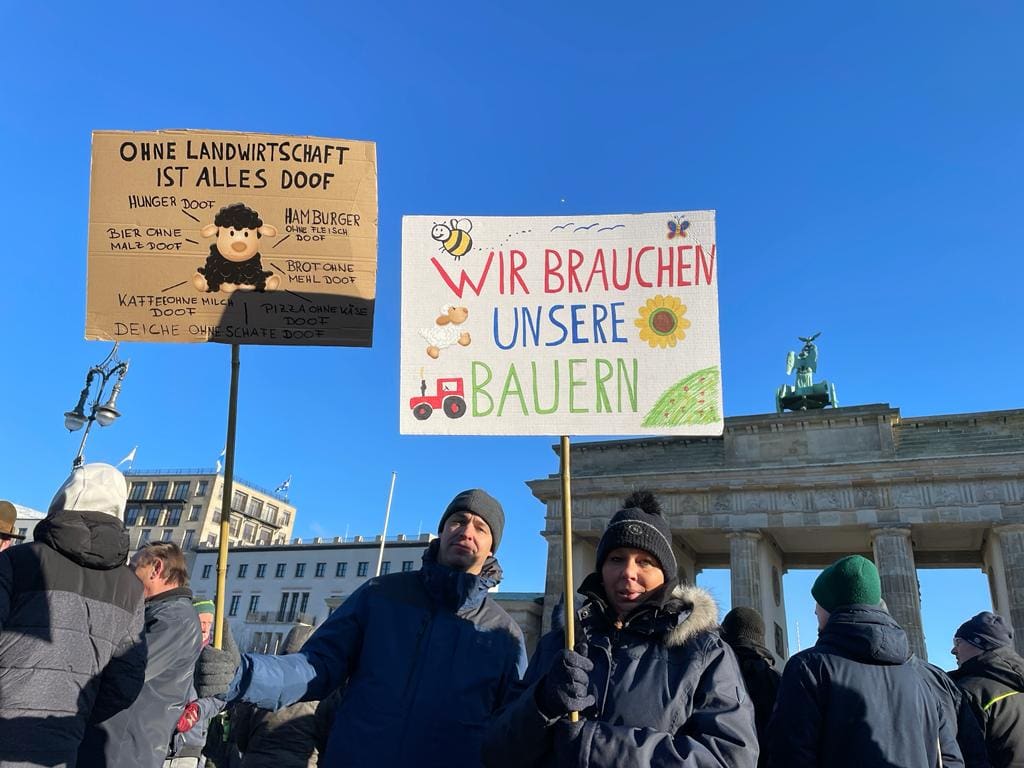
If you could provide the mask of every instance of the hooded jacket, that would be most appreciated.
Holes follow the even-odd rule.
[[[737,658],[742,678],[753,705],[755,714],[755,722],[759,745],[766,741],[768,727],[774,707],[782,675],[774,667],[774,657],[768,649],[753,641],[737,639],[734,643],[729,643]],[[758,757],[758,767],[762,768],[768,765],[766,749]]]
[[[485,764],[493,768],[511,768],[568,765],[577,768],[616,768],[623,766],[651,766],[655,768],[754,768],[758,753],[752,704],[744,689],[735,656],[717,634],[717,607],[708,592],[693,586],[668,587],[661,600],[653,598],[630,614],[619,629],[612,621],[599,574],[588,575],[579,591],[587,599],[576,613],[588,658],[595,664],[590,676],[590,692],[596,696],[596,707],[579,714],[584,723],[570,763],[556,761],[554,730],[566,720],[546,718],[537,705],[536,690],[564,646],[564,629],[556,628],[541,639],[524,679],[490,726],[484,751]]]
[[[35,527],[34,542],[13,547],[0,554],[0,766],[76,766],[76,755],[89,721],[101,720],[132,704],[143,684],[146,653],[143,637],[143,596],[141,583],[125,564],[130,544],[121,520],[100,512],[55,511]]]
[[[447,568],[436,561],[440,542],[434,541],[425,553],[419,572],[396,573],[370,579],[356,590],[315,632],[299,653],[280,656],[243,654],[240,669],[228,694],[228,702],[240,699],[272,711],[301,700],[321,700],[347,681],[320,765],[335,768],[391,766],[454,768],[479,766],[484,726],[525,667],[525,646],[520,628],[487,592],[501,580],[501,570],[495,558],[489,558],[479,576]]]
[[[974,657],[949,674],[965,693],[983,728],[989,758],[993,768],[1024,767],[1024,659],[1007,646],[986,652]]]
[[[831,615],[814,646],[791,657],[785,667],[774,714],[769,729],[769,765],[778,768],[814,768],[818,766],[833,768],[934,768],[939,765],[939,749],[943,768],[962,768],[963,760],[955,739],[955,728],[926,682],[910,652],[906,633],[887,612],[875,607],[856,605],[837,608]]]
[[[178,587],[145,599],[145,635],[147,650],[144,687],[130,707],[90,727],[79,751],[78,768],[159,768],[167,755],[177,721],[187,702],[192,683],[195,663],[201,650],[202,640],[198,617],[192,605],[193,593],[186,587]]]

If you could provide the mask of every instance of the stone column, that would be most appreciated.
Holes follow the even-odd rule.
[[[757,531],[737,531],[726,534],[730,544],[731,607],[746,607],[763,612],[760,574],[761,568],[759,547],[763,536]]]
[[[1024,525],[1018,524],[994,526],[993,535],[997,538],[1002,562],[1002,570],[1001,579],[1005,585],[1006,606],[997,611],[1012,623],[1014,630],[1014,640],[1015,648],[1018,653],[1024,652]]]
[[[917,578],[911,538],[911,529],[903,527],[874,528],[871,532],[875,563],[878,568],[881,580],[882,594],[890,613],[907,633],[911,650],[921,658],[927,660],[927,654],[922,627],[919,584]]]

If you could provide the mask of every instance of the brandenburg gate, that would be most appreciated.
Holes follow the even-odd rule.
[[[753,607],[765,617],[767,646],[783,661],[789,654],[782,576],[790,568],[820,568],[846,554],[859,553],[871,558],[879,567],[885,600],[891,613],[908,632],[913,650],[926,659],[916,568],[980,568],[987,574],[993,609],[1013,621],[1018,652],[1024,652],[1024,409],[908,418],[887,403],[726,418],[721,438],[647,438],[576,443],[571,446],[574,577],[577,585],[595,566],[596,545],[603,530],[630,490],[646,488],[658,494],[670,524],[682,581],[692,582],[703,568],[730,568],[732,605]],[[560,484],[557,473],[528,483],[535,496],[546,504],[547,571],[545,586],[544,630],[561,595],[562,563]]]

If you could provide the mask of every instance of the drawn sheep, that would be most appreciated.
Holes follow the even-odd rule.
[[[420,329],[419,334],[428,342],[427,353],[432,359],[438,359],[441,350],[456,344],[465,347],[469,346],[471,342],[470,334],[466,331],[460,331],[457,327],[466,321],[469,313],[467,308],[446,304],[441,307],[440,314],[435,321],[435,326],[427,328]]]

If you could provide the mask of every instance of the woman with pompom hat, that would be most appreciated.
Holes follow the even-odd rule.
[[[585,601],[576,613],[581,642],[574,651],[565,649],[564,628],[556,628],[541,639],[524,679],[489,727],[483,755],[485,765],[495,768],[560,765],[585,765],[591,768],[667,765],[695,768],[754,768],[758,756],[753,710],[742,684],[736,658],[717,634],[717,606],[707,591],[679,584],[669,527],[653,494],[640,492],[632,494],[611,520],[598,545],[596,571],[587,576],[579,590]],[[571,722],[570,712],[579,712],[578,722]]]

